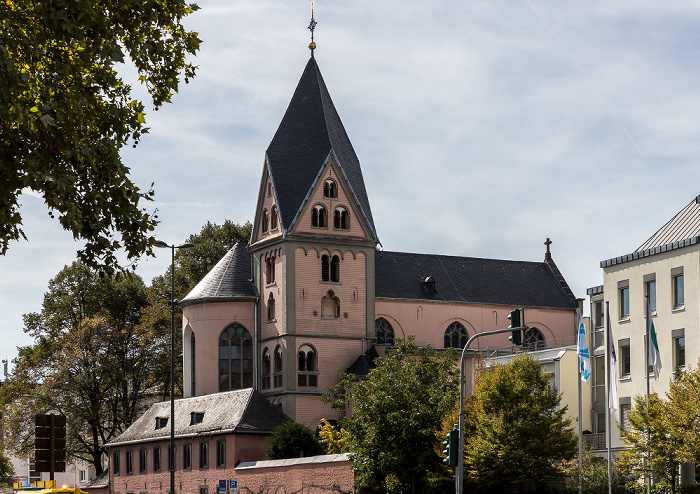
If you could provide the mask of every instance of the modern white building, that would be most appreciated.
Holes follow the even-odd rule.
[[[675,370],[684,368],[686,364],[697,365],[700,355],[700,197],[699,195],[632,253],[601,261],[604,284],[587,290],[590,300],[593,331],[591,346],[593,359],[592,418],[594,433],[604,433],[606,412],[608,408],[605,397],[605,370],[608,359],[605,348],[605,330],[606,306],[609,311],[612,336],[617,358],[617,409],[614,413],[613,420],[624,425],[635,396],[645,394],[647,389],[646,348],[646,315],[645,300],[648,295],[662,363],[659,379],[650,378],[650,392],[662,395],[666,393]],[[612,430],[611,446],[614,450],[624,447],[616,426]]]

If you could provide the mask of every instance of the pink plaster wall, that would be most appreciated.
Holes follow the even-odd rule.
[[[268,220],[268,232],[262,232],[262,224],[263,212],[266,208],[270,215],[269,218],[271,218],[272,207],[275,206],[274,194],[268,195],[268,187],[270,180],[269,175],[266,179],[264,187],[262,192],[263,196],[263,202],[260,211],[260,221],[257,227],[257,239],[258,241],[279,236],[281,235],[281,229],[279,219],[278,220],[277,229],[270,229],[271,224]]]
[[[189,305],[183,308],[183,327],[186,328],[188,324],[195,335],[195,376],[196,380],[195,391],[197,396],[219,392],[218,385],[218,342],[222,331],[230,324],[237,323],[243,326],[254,336],[255,322],[255,302],[215,302]]]
[[[375,303],[375,318],[384,317],[392,324],[396,337],[405,338],[409,335],[415,335],[417,345],[424,345],[428,343],[435,348],[444,348],[444,331],[454,321],[458,321],[464,325],[470,337],[477,333],[507,328],[510,322],[507,318],[513,307],[459,303],[446,303],[423,301],[410,301],[382,299],[376,298]],[[576,332],[575,310],[525,308],[525,324],[531,327],[537,327],[549,342],[556,341],[559,345],[563,338],[564,345],[575,344]],[[508,334],[496,335],[476,339],[471,348],[493,348],[509,346]]]
[[[353,487],[354,478],[349,461],[282,466],[237,469],[235,473],[238,484],[238,492],[246,494],[251,493],[268,493],[339,494],[349,494],[354,492]]]

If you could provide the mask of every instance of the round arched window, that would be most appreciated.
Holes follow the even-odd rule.
[[[244,327],[238,324],[233,324],[225,329],[221,334],[219,340],[219,391],[227,391],[252,387],[253,383],[253,348],[251,335]]]

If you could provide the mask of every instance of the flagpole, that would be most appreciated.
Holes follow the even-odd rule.
[[[609,494],[612,494],[612,476],[611,433],[610,396],[611,388],[610,349],[610,339],[611,335],[609,307],[609,302],[606,301],[607,328],[606,337],[606,378],[606,405],[607,409],[606,418],[607,451],[608,467],[608,486]]]
[[[645,357],[646,387],[646,395],[647,419],[649,416],[649,398],[650,392],[649,369],[650,337],[650,326],[651,322],[650,320],[651,316],[649,303],[650,302],[648,293],[645,297],[645,305],[646,333],[645,337],[646,347]],[[647,424],[647,464],[649,461],[649,457],[650,431],[649,424]],[[651,474],[649,474],[646,479],[647,489],[647,494],[651,494]]]
[[[578,361],[578,399],[578,440],[579,442],[578,447],[579,459],[578,463],[579,467],[579,473],[578,477],[579,485],[579,494],[582,494],[582,480],[583,462],[582,425],[582,402],[581,398],[582,394],[581,375],[581,369],[582,367],[580,354],[577,359]],[[581,320],[580,315],[578,320]],[[579,334],[578,338],[580,338]]]

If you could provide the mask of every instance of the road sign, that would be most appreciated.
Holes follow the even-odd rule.
[[[219,492],[226,492],[226,488],[227,484],[226,480],[219,480],[219,489],[218,487]]]
[[[232,493],[237,493],[237,481],[233,480],[230,480],[229,483],[229,492]]]

